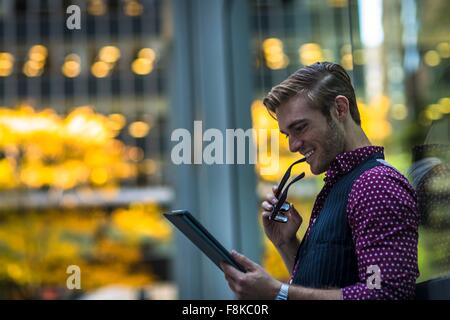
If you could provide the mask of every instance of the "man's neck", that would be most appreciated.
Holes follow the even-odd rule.
[[[344,148],[345,152],[347,152],[360,148],[368,146],[371,146],[372,144],[360,126],[355,126],[352,131],[351,133],[346,136]]]

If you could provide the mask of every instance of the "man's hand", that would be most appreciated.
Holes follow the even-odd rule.
[[[256,299],[273,300],[279,291],[282,283],[269,275],[261,266],[239,253],[232,251],[231,253],[236,262],[246,269],[246,274],[240,271],[226,263],[222,262],[221,266],[228,284],[232,291],[236,294],[237,298],[242,300],[247,299]]]
[[[277,187],[275,185],[272,189],[274,192],[267,194],[264,202],[262,202],[261,206],[263,210],[262,215],[262,220],[265,232],[267,236],[276,247],[279,248],[297,241],[296,234],[302,222],[302,218],[293,206],[291,204],[291,209],[285,213],[288,218],[288,223],[282,223],[270,220],[270,216],[272,209],[278,201],[275,197],[275,192],[277,191]]]

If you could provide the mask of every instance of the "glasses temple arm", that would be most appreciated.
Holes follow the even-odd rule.
[[[305,173],[303,172],[290,182],[284,190],[280,197],[279,198],[277,203],[275,206],[274,213],[278,213],[278,212],[283,204],[284,204],[287,198],[288,191],[290,186],[300,180],[305,177]]]
[[[291,164],[283,176],[283,177],[278,186],[277,192],[275,193],[275,197],[278,199],[283,188],[290,176],[292,167],[299,163],[303,162],[307,159],[305,158],[301,158],[303,159],[300,159]]]

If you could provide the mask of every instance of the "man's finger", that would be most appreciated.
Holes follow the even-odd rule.
[[[274,205],[275,204],[279,201],[278,200],[274,195],[273,193],[270,193],[266,194],[265,200],[270,204]]]
[[[256,270],[258,266],[258,264],[257,264],[248,258],[234,250],[231,253],[234,259],[247,270],[250,271]]]
[[[226,263],[222,262],[220,264],[222,269],[224,272],[225,280],[227,281],[228,285],[233,292],[236,293],[236,285],[235,281],[229,273],[228,266]]]
[[[222,262],[221,265],[226,277],[230,278],[231,281],[237,281],[243,274],[243,273],[232,266],[224,262]]]
[[[272,210],[273,207],[268,201],[264,201],[262,204],[262,208],[268,211]]]
[[[269,218],[271,214],[271,212],[265,211],[262,212],[262,217],[265,219],[269,219]]]

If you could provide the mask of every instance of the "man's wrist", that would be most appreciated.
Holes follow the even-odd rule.
[[[288,300],[289,289],[289,285],[285,283],[282,283],[280,287],[280,289],[278,293],[275,298],[275,300]]]
[[[292,248],[298,248],[298,247],[300,243],[297,237],[296,236],[291,239],[277,246],[280,250],[286,249],[287,248],[291,249]]]

